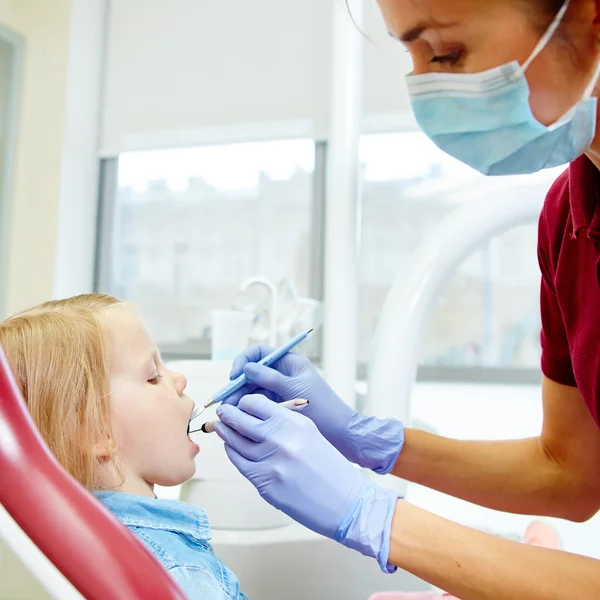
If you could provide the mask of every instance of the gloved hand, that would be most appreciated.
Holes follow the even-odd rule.
[[[376,559],[385,572],[394,572],[396,568],[388,564],[392,520],[399,495],[367,481],[357,468],[350,463],[322,437],[314,424],[304,416],[279,406],[262,395],[251,395],[241,398],[238,407],[223,404],[217,411],[221,422],[215,424],[215,430],[225,443],[225,449],[231,461],[246,478],[250,480],[265,500],[308,528]]]
[[[270,347],[254,345],[236,358],[231,371],[231,380],[245,372],[249,384],[224,401],[235,406],[243,395],[258,392],[278,402],[300,398],[308,399],[311,403],[301,412],[315,423],[322,435],[350,461],[381,474],[389,473],[393,468],[404,441],[404,430],[401,422],[393,419],[379,419],[356,412],[337,396],[306,356],[290,352],[270,367],[255,364],[272,351]]]

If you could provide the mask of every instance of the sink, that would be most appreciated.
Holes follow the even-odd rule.
[[[239,578],[242,590],[250,599],[255,598],[263,600],[307,600],[329,600],[333,599],[354,600],[366,600],[373,594],[383,591],[426,591],[432,589],[428,584],[406,572],[400,570],[394,575],[384,574],[375,561],[326,538],[319,536],[296,523],[275,530],[234,532],[214,531],[212,544],[216,554]]]

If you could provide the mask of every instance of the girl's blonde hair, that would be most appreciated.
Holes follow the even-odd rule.
[[[12,317],[0,323],[0,341],[34,421],[53,454],[72,476],[90,491],[97,488],[97,459],[93,451],[94,444],[107,443],[112,439],[110,419],[109,388],[110,357],[107,349],[108,343],[107,326],[104,317],[107,309],[124,303],[113,297],[100,294],[86,294],[62,300],[46,302]],[[113,455],[107,447],[107,454],[114,461]]]

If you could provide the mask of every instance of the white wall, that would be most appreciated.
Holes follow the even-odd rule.
[[[61,161],[65,112],[65,97],[71,0],[0,0],[0,23],[20,35],[24,40],[24,62],[11,212],[11,222],[5,296],[5,313],[10,313],[49,298],[53,291],[54,257],[61,173]]]
[[[374,0],[365,0],[364,23],[364,31],[367,37],[364,41],[364,102],[365,110],[364,131],[368,133],[380,130],[379,123],[383,122],[383,132],[388,132],[394,125],[403,129],[407,123],[414,122],[404,78],[412,69],[412,61],[402,45],[390,37]]]
[[[52,600],[51,597],[33,575],[15,554],[5,541],[0,538],[0,580],[2,584],[0,587],[0,600]]]
[[[95,214],[98,192],[97,161],[103,33],[104,0],[0,0],[0,23],[24,39],[24,56],[13,191],[11,201],[10,235],[5,295],[5,314],[11,314],[52,297],[91,291],[93,272],[96,223]]]
[[[282,135],[303,135],[326,138],[329,130],[332,24],[333,10],[345,10],[342,0],[255,0],[222,0],[215,2],[192,0],[112,0],[109,19],[104,114],[101,148],[104,155],[114,155],[123,150],[198,143],[206,140],[207,130],[255,123],[255,136],[274,135],[264,124],[281,124]],[[374,2],[365,0],[365,31],[372,40],[365,39],[365,114],[370,115],[391,115],[406,112],[408,105],[403,87],[403,76],[408,69],[406,54],[388,38]],[[246,135],[242,126],[240,136]]]

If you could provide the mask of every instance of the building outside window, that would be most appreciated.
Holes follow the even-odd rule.
[[[278,283],[289,278],[302,296],[310,294],[311,232],[313,217],[313,175],[315,164],[315,144],[311,139],[238,144],[158,151],[126,153],[119,156],[116,192],[112,201],[112,229],[102,237],[109,246],[110,274],[104,278],[108,292],[136,303],[155,337],[164,349],[185,348],[192,353],[207,354],[211,309],[232,308],[238,299],[240,282],[248,276],[258,275],[267,277]]]

